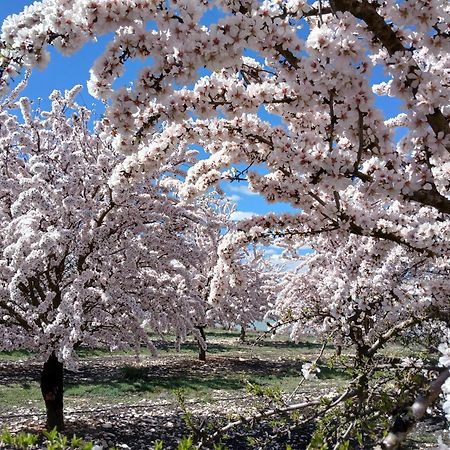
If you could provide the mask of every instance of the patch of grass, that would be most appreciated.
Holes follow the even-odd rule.
[[[283,392],[288,393],[292,392],[297,386],[303,378],[297,371],[291,370],[283,372],[282,376],[274,374],[270,375],[263,374],[258,376],[248,374],[247,380],[262,385],[278,386]],[[302,391],[305,390],[309,391],[311,385],[315,388],[319,385],[323,385],[332,388],[337,388],[351,378],[345,371],[344,369],[338,368],[330,368],[326,366],[320,366],[321,371],[318,375],[318,380],[307,381],[303,386]]]
[[[110,351],[109,349],[101,348],[90,348],[82,347],[77,350],[77,355],[80,359],[97,357],[98,358],[113,356],[132,356],[136,355],[136,350],[122,350]],[[150,351],[144,347],[140,349],[138,354],[143,356],[150,355]]]
[[[271,374],[257,373],[252,372],[251,368],[230,373],[215,373],[194,375],[187,373],[181,373],[153,376],[149,367],[123,366],[119,372],[120,374],[115,380],[101,381],[84,380],[75,382],[67,382],[65,386],[65,397],[67,401],[83,400],[96,403],[111,402],[127,402],[145,398],[150,399],[161,396],[177,389],[183,389],[189,397],[196,397],[207,398],[214,391],[220,390],[227,391],[239,391],[245,388],[246,380],[263,385],[278,386],[284,391],[289,392],[300,382],[301,376],[296,366],[289,366],[283,371]],[[26,406],[29,400],[41,404],[42,400],[38,384],[34,382],[29,384],[15,385],[5,385],[0,388],[0,408],[5,409],[10,406]],[[344,377],[342,371],[324,368],[319,378],[337,380]]]
[[[0,352],[0,361],[5,360],[3,361],[16,360],[21,359],[28,358],[33,355],[33,353],[29,351],[23,350],[14,350],[12,351],[4,351]]]
[[[245,380],[253,384],[263,386],[278,387],[282,391],[288,393],[295,389],[301,380],[301,376],[287,376],[282,378],[272,375],[267,376],[249,376],[245,377]]]
[[[77,356],[82,359],[95,357],[98,358],[112,356],[133,356],[137,355],[142,356],[150,356],[151,354],[150,350],[146,347],[141,347],[138,353],[134,350],[120,350],[110,351],[109,349],[99,348],[95,349],[91,348],[82,347],[77,350]],[[182,344],[180,350],[177,350],[173,342],[169,340],[165,341],[160,340],[153,342],[160,354],[168,354],[193,355],[198,354],[198,347],[196,342],[186,342]],[[228,351],[228,346],[224,346],[220,344],[209,343],[208,350],[211,353],[219,353]]]
[[[320,372],[317,377],[321,380],[350,380],[352,377],[344,368],[324,366],[319,366],[320,370]]]
[[[258,375],[248,372],[238,372],[234,374],[200,375],[196,376],[185,374],[152,377],[147,367],[124,366],[120,379],[101,382],[90,381],[73,383],[69,382],[65,384],[65,400],[68,404],[79,405],[80,401],[91,404],[132,403],[144,399],[166,398],[170,393],[177,389],[182,389],[188,398],[199,398],[207,402],[211,397],[213,391],[243,392],[246,386],[246,381],[257,384],[278,387],[283,391],[289,393],[297,386],[301,379],[301,375],[289,370],[282,374]],[[6,385],[0,387],[0,410],[9,411],[14,408],[30,406],[30,402],[35,407],[45,408],[44,407],[38,383],[31,383],[27,385]],[[338,372],[328,374],[325,370],[319,381],[332,380],[332,384],[337,384],[344,379],[339,379]]]
[[[190,342],[182,343],[180,350],[177,352],[172,343],[168,342],[159,342],[157,345],[158,350],[162,352],[172,353],[187,354],[198,354],[199,350],[197,342]],[[232,351],[237,347],[233,345],[228,345],[220,343],[208,342],[207,340],[207,352],[211,354],[226,353]]]
[[[13,408],[20,407],[26,407],[32,405],[34,406],[39,405],[43,402],[40,390],[38,383],[32,383],[12,384],[0,385],[0,410],[9,413],[13,413]]]
[[[137,398],[141,399],[143,398],[150,399],[162,396],[177,389],[183,389],[189,397],[195,396],[204,398],[210,395],[212,390],[234,391],[244,388],[244,381],[238,377],[214,377],[188,376],[184,375],[161,377],[154,378],[145,376],[143,371],[137,370],[136,372],[127,370],[127,376],[119,380],[115,380],[106,382],[66,384],[65,395],[68,400],[78,398],[89,398],[97,403],[103,400],[118,402],[127,402]]]

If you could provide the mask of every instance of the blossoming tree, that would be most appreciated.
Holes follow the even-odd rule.
[[[440,370],[428,363],[409,358],[398,361],[380,357],[379,351],[393,340],[405,334],[418,325],[432,324],[449,326],[450,322],[448,270],[448,257],[432,261],[397,244],[366,237],[350,236],[347,241],[338,238],[322,235],[309,240],[309,244],[316,252],[303,257],[303,261],[295,271],[286,273],[274,312],[279,318],[280,324],[290,331],[293,339],[298,340],[308,334],[344,349],[346,354],[348,371],[356,388],[355,395],[356,401],[344,406],[343,412],[332,416],[338,418],[334,428],[352,429],[346,437],[356,433],[362,422],[370,423],[374,411],[373,404],[402,393],[396,401],[395,410],[408,409],[427,378],[430,382]],[[412,417],[398,417],[388,440],[390,444],[402,442],[397,433],[414,425]],[[383,377],[392,378],[394,372],[402,372],[398,379],[409,380],[402,386],[393,386],[383,382]],[[393,412],[392,403],[384,410],[376,408],[377,423],[383,414],[388,418]],[[385,373],[379,371],[376,378],[370,375],[384,366]],[[427,364],[431,367],[431,371],[422,371]],[[425,413],[421,407],[416,419]],[[422,382],[414,386],[414,377]]]
[[[46,65],[48,44],[70,54],[99,34],[116,31],[114,39],[93,67],[89,84],[91,94],[110,102],[105,118],[117,149],[130,154],[116,174],[115,182],[128,181],[158,169],[168,155],[196,141],[212,154],[208,160],[199,162],[189,173],[184,195],[189,197],[224,178],[232,178],[233,173],[219,171],[237,162],[265,165],[266,173],[249,172],[249,185],[271,201],[283,200],[303,209],[301,214],[255,218],[242,224],[245,235],[253,237],[272,232],[299,235],[331,230],[386,239],[430,255],[448,251],[446,236],[450,206],[447,194],[449,140],[448,109],[448,85],[446,81],[448,4],[442,1],[404,3],[339,0],[319,8],[300,1],[281,2],[233,1],[203,2],[178,1],[168,4],[158,1],[40,1],[4,22],[2,30],[2,80],[4,84],[23,66]],[[141,71],[133,87],[112,90],[112,84],[123,72],[126,59],[152,55],[153,64]],[[403,102],[405,112],[385,121],[373,94],[394,96]],[[206,27],[198,21],[213,5],[222,8],[224,17]],[[259,106],[280,117],[282,124],[275,127],[255,114]],[[375,66],[383,66],[388,81],[374,85],[368,77]],[[396,143],[394,132],[401,126],[409,131]],[[304,40],[298,30],[307,21],[311,29]],[[211,74],[198,78],[198,68],[210,69]],[[252,50],[256,57],[243,56],[244,50]],[[148,31],[144,25],[151,20],[153,24]],[[194,82],[194,88],[179,87]]]
[[[197,229],[204,233],[208,227],[206,206],[200,201],[191,206],[181,206],[174,193],[182,155],[166,164],[158,179],[148,177],[132,189],[113,191],[107,184],[114,166],[123,159],[98,137],[98,131],[91,133],[87,126],[89,111],[75,104],[73,98],[79,88],[75,87],[64,96],[56,91],[52,94],[52,110],[32,114],[29,99],[21,98],[18,103],[23,114],[23,123],[5,107],[14,107],[10,99],[0,111],[0,174],[0,329],[2,336],[1,349],[27,348],[41,354],[45,360],[41,380],[41,389],[47,408],[47,426],[63,428],[63,366],[75,365],[75,351],[78,345],[102,345],[111,348],[139,348],[143,342],[149,345],[148,329],[160,332],[174,331],[180,342],[195,325],[194,318],[205,306],[198,294],[200,280],[195,269],[204,256],[203,251],[191,237]]]
[[[274,313],[289,326],[293,339],[298,340],[305,334],[312,334],[341,346],[356,346],[356,359],[370,356],[372,348],[386,332],[389,339],[430,318],[445,318],[449,311],[448,257],[432,260],[396,244],[367,237],[351,236],[346,240],[322,235],[307,241],[314,252],[304,256],[296,270],[286,273],[280,289]]]
[[[208,207],[204,209],[208,227],[194,229],[190,234],[197,247],[202,249],[203,256],[194,269],[199,272],[196,274],[198,294],[203,303],[204,307],[196,311],[197,315],[193,319],[197,331],[196,335],[199,345],[199,359],[206,361],[206,337],[205,328],[220,325],[228,329],[237,326],[241,328],[241,334],[244,339],[246,328],[263,319],[269,303],[274,294],[274,290],[271,284],[275,274],[272,270],[262,251],[257,251],[256,248],[243,250],[234,254],[232,260],[232,269],[225,272],[222,269],[218,256],[218,248],[226,235],[233,232],[235,225],[231,218],[235,208],[233,203],[216,193],[201,196],[200,201]],[[224,275],[220,280],[216,275],[217,271]]]
[[[233,254],[251,242],[283,237],[293,245],[301,245],[305,238],[324,233],[346,239],[352,234],[394,244],[426,259],[428,268],[437,265],[448,278],[448,265],[441,266],[442,257],[449,253],[450,203],[449,197],[450,145],[449,107],[450,87],[448,75],[450,6],[446,0],[409,1],[339,0],[308,2],[301,0],[226,0],[206,1],[174,0],[170,2],[155,0],[43,0],[3,23],[1,39],[1,78],[4,88],[22,68],[47,65],[49,44],[69,55],[97,36],[115,31],[114,38],[92,69],[89,87],[91,94],[107,102],[102,139],[110,139],[114,148],[128,156],[115,171],[111,182],[119,190],[157,172],[173,155],[194,143],[202,146],[211,156],[191,167],[182,194],[189,199],[221,181],[237,177],[229,167],[244,162],[250,188],[271,201],[288,201],[298,212],[289,214],[271,214],[241,222],[237,231],[226,236],[220,245],[221,271],[216,282],[232,265]],[[151,63],[140,72],[132,87],[114,90],[113,82],[123,74],[127,59],[151,57]],[[375,101],[380,95],[399,99],[404,112],[387,119]],[[206,21],[206,13],[215,7],[221,12],[216,21]],[[262,109],[276,117],[278,126],[261,118]],[[382,82],[374,82],[374,70],[383,70]]]

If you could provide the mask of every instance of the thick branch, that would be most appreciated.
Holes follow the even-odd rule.
[[[402,245],[410,249],[419,253],[424,254],[430,257],[435,256],[435,253],[427,248],[416,247],[403,239],[403,238],[396,234],[391,232],[378,229],[373,229],[365,230],[360,226],[349,220],[349,231],[355,235],[364,236],[368,236],[382,239],[394,242],[400,245]],[[344,221],[345,219],[345,215],[343,215]],[[345,220],[348,221],[348,218]]]
[[[375,6],[366,0],[331,0],[331,5],[338,11],[345,12],[349,12],[354,16],[364,21],[368,28],[388,51],[390,55],[392,55],[397,52],[407,50],[401,42],[394,31],[377,12]]]
[[[31,330],[31,327],[23,317],[15,311],[13,307],[9,305],[5,302],[4,301],[0,300],[0,307],[5,309],[18,323],[21,326],[26,330]]]
[[[441,213],[450,214],[450,199],[442,195],[434,188],[430,190],[421,189],[416,191],[410,195],[404,196],[408,199],[419,203],[425,205],[430,206],[436,209]]]
[[[296,69],[298,69],[300,60],[289,50],[284,48],[281,44],[277,44],[276,43],[275,48],[281,56],[282,55],[289,64]]]
[[[402,43],[400,39],[390,25],[386,23],[384,19],[377,11],[375,6],[366,0],[330,0],[331,5],[335,10],[343,12],[349,12],[355,17],[364,21],[377,40],[383,45],[391,56],[397,52],[404,52],[409,50]],[[427,114],[427,120],[436,135],[440,133],[446,135],[450,134],[450,128],[448,120],[437,107],[432,114]],[[420,73],[421,71],[417,64],[413,63],[409,70],[412,72]],[[446,148],[450,153],[450,146]]]
[[[413,317],[403,321],[392,327],[385,333],[379,337],[375,343],[371,346],[367,353],[368,356],[372,356],[388,341],[393,337],[397,335],[401,332],[408,328],[412,327],[412,326],[421,322],[421,318]]]

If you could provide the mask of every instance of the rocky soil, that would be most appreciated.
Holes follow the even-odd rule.
[[[166,450],[175,448],[180,439],[190,433],[185,423],[183,412],[173,395],[165,394],[151,399],[134,397],[128,401],[114,402],[98,402],[88,398],[82,398],[66,403],[66,435],[74,434],[93,441],[104,450],[114,447],[118,449],[153,449],[156,439],[164,440]],[[259,357],[241,357],[222,355],[210,355],[207,364],[200,362],[193,357],[176,355],[159,358],[148,357],[116,356],[89,357],[81,359],[78,371],[67,371],[65,378],[66,383],[79,384],[100,382],[104,383],[113,382],[124,376],[123,367],[136,367],[139,379],[161,379],[187,376],[208,379],[213,376],[226,378],[227,374],[250,373],[276,377],[288,373],[300,373],[301,361],[290,358],[273,360]],[[187,410],[193,415],[197,424],[210,423],[216,426],[227,422],[231,417],[246,415],[257,410],[259,403],[242,389],[235,390],[211,389],[206,398],[197,397],[186,401]],[[311,426],[276,435],[276,426],[257,425],[253,427],[241,427],[229,433],[226,448],[239,450],[248,448],[270,450],[285,450],[288,443],[295,450],[305,449],[312,431]],[[39,434],[44,428],[44,417],[41,405],[35,402],[27,405],[8,409],[0,400],[0,428],[7,426],[11,432],[28,431]],[[0,361],[0,383],[28,385],[36,382],[39,378],[41,363],[37,361],[25,360]],[[437,448],[438,437],[442,436],[447,439],[443,431],[447,426],[442,417],[436,415],[422,422],[409,441],[407,448],[414,449]],[[302,391],[302,398],[316,398],[327,393],[328,386],[311,383],[311,387],[306,386]],[[259,446],[258,442],[262,437],[265,443]],[[249,437],[254,443],[249,446]]]

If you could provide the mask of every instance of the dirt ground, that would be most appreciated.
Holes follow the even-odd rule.
[[[195,346],[179,354],[164,351],[157,359],[146,354],[138,359],[131,355],[87,355],[81,358],[78,370],[65,372],[66,395],[65,410],[67,436],[74,434],[94,441],[105,449],[111,448],[152,449],[156,440],[163,440],[167,449],[175,448],[178,441],[190,433],[184,421],[184,414],[173,393],[174,389],[184,389],[187,408],[197,422],[224,423],[231,418],[255,412],[261,405],[245,389],[245,382],[268,382],[275,387],[279,382],[284,392],[290,392],[299,380],[302,362],[309,361],[317,348],[309,345],[297,348],[287,344],[270,343],[266,348],[256,349],[237,343],[234,339],[222,340],[210,345],[211,352],[206,363],[196,360]],[[0,392],[0,424],[0,428],[7,426],[11,432],[25,431],[41,432],[44,427],[44,413],[38,387],[41,363],[30,357],[0,359]],[[314,425],[277,434],[277,426],[257,425],[253,427],[241,427],[230,433],[226,444],[229,449],[263,448],[268,449],[286,449],[287,443],[295,450],[306,449]],[[447,438],[444,430],[448,428],[442,415],[434,413],[419,425],[408,441],[406,448],[415,449],[436,448],[439,437]],[[315,399],[330,392],[330,386],[338,390],[343,381],[338,374],[330,374],[328,378],[303,385],[299,394],[302,399]],[[258,446],[258,439],[264,435],[265,446]],[[8,388],[14,389],[8,398]]]

